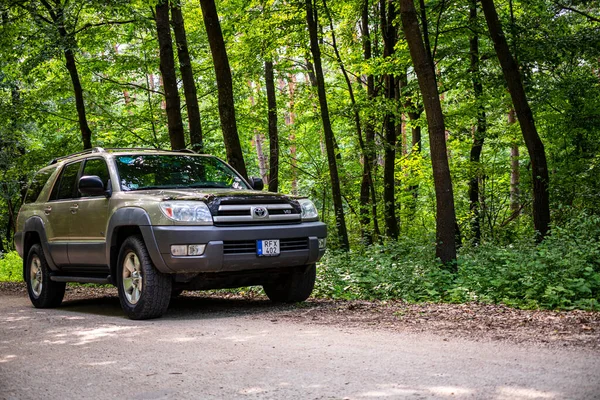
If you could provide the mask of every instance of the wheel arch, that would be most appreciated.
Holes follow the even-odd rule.
[[[113,283],[116,283],[116,271],[118,254],[123,241],[128,237],[132,235],[141,234],[153,263],[160,272],[167,273],[172,272],[166,265],[160,253],[152,228],[150,219],[147,213],[144,209],[137,207],[126,207],[117,210],[111,217],[108,225],[106,243],[106,259],[109,263]]]
[[[21,248],[23,249],[23,253],[22,257],[23,261],[23,277],[25,281],[25,269],[30,248],[37,243],[41,244],[48,265],[51,270],[58,270],[58,269],[52,258],[48,245],[47,237],[43,220],[38,216],[33,216],[26,220],[23,229]]]

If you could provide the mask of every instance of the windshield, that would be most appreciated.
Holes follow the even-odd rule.
[[[136,155],[123,155],[115,156],[116,165],[119,173],[121,189],[125,191],[153,189],[205,188],[248,189],[247,184],[227,165],[215,157],[183,155],[134,154]]]

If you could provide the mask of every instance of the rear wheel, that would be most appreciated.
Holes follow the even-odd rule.
[[[316,278],[316,264],[310,265],[298,268],[288,274],[282,274],[277,280],[263,285],[263,289],[271,301],[276,302],[282,302],[289,303],[305,301],[309,297],[313,290]]]
[[[34,244],[29,250],[25,267],[25,276],[27,287],[29,297],[33,305],[37,308],[51,308],[59,306],[63,300],[66,284],[52,281],[50,279],[50,271],[42,248],[40,244]]]
[[[154,267],[142,238],[137,234],[126,239],[120,249],[117,268],[117,274],[119,297],[121,305],[126,315],[132,319],[140,320],[161,317],[166,311],[170,302],[172,281],[168,275],[163,274]]]

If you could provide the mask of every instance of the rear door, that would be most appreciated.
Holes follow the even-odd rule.
[[[82,164],[81,160],[64,166],[53,188],[48,201],[44,205],[43,211],[45,215],[47,223],[45,228],[48,241],[49,248],[52,258],[57,265],[61,266],[69,264],[68,251],[68,244],[70,240],[70,228],[77,201],[77,182]]]

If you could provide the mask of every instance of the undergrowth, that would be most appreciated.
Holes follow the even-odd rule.
[[[0,253],[0,282],[15,282],[23,280],[23,261],[15,250],[7,253]]]
[[[410,239],[355,250],[349,253],[328,252],[319,265],[317,284],[313,295],[317,297],[340,299],[402,299],[409,302],[445,302],[460,303],[473,301],[487,303],[500,303],[519,308],[568,309],[600,310],[600,217],[586,216],[573,221],[562,227],[554,227],[551,235],[541,244],[537,245],[532,241],[523,241],[510,245],[484,244],[476,247],[466,246],[460,249],[458,259],[458,272],[453,274],[444,269],[433,255],[435,251],[432,241],[418,243]]]

